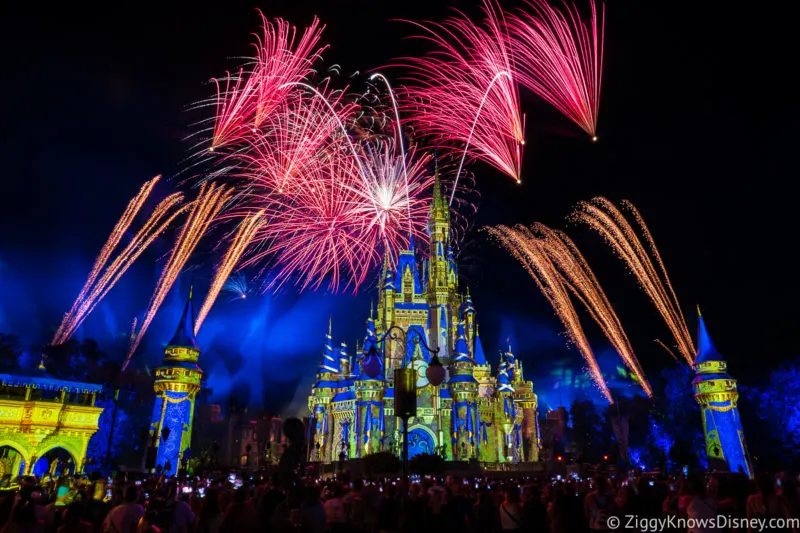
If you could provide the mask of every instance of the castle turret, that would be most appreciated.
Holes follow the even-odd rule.
[[[498,401],[496,419],[499,423],[497,428],[498,434],[498,444],[502,445],[501,459],[510,462],[514,461],[515,457],[516,432],[515,427],[517,415],[513,399],[514,388],[511,383],[513,373],[513,360],[509,361],[508,352],[500,354],[500,361],[498,365],[497,390]]]
[[[347,352],[347,346],[345,342],[341,342],[338,357],[339,355],[339,366],[342,379],[345,379],[349,377],[351,373],[351,369],[350,367],[351,363],[349,354]]]
[[[465,331],[468,344],[470,348],[470,352],[474,354],[475,346],[475,310],[470,293],[469,288],[467,288],[465,299],[461,307],[461,318],[465,323]]]
[[[367,322],[367,328],[360,365],[360,373],[354,382],[355,404],[355,430],[354,435],[356,440],[355,451],[356,455],[360,457],[381,451],[383,446],[385,429],[384,395],[385,387],[383,372],[383,363],[380,358],[379,343],[377,338],[374,320],[371,316]]]
[[[753,472],[738,411],[738,397],[737,382],[727,372],[727,363],[716,349],[707,331],[704,320],[698,309],[698,325],[697,352],[693,367],[696,373],[693,383],[696,399],[701,409],[709,467],[721,471],[742,472],[753,478]]]
[[[478,391],[478,384],[473,373],[475,363],[470,354],[465,335],[464,322],[458,324],[456,341],[452,354],[450,365],[449,392],[454,401],[452,409],[451,422],[453,426],[453,456],[465,460],[478,457],[478,450],[477,429],[479,425],[479,416],[477,403]]]
[[[184,456],[191,446],[192,426],[196,396],[200,389],[203,372],[198,363],[200,352],[194,333],[194,317],[192,292],[190,288],[190,293],[174,335],[165,348],[165,357],[162,365],[154,370],[155,381],[154,386],[156,397],[151,426],[151,434],[156,450],[155,464],[161,466],[165,475],[175,475]]]
[[[312,438],[313,442],[309,449],[310,461],[323,461],[329,452],[327,439],[329,420],[328,406],[339,385],[340,360],[333,348],[332,335],[332,320],[329,320],[329,327],[324,342],[322,358],[318,369],[317,378],[309,398],[309,409],[312,413],[314,433]]]

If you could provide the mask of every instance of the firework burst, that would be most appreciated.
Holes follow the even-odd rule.
[[[544,0],[532,0],[527,3],[531,12],[522,10],[515,16],[509,17],[507,25],[514,53],[516,74],[521,84],[538,95],[579,126],[596,140],[601,88],[604,32],[604,5],[598,17],[595,1],[591,0],[591,21],[588,28],[577,8],[566,4],[563,12],[554,9]]]
[[[412,123],[418,131],[447,153],[459,155],[461,160],[456,176],[456,185],[467,154],[490,164],[519,183],[524,133],[523,119],[520,112],[517,86],[512,77],[511,59],[506,32],[498,10],[487,1],[483,6],[486,17],[484,26],[477,25],[460,12],[442,23],[412,23],[425,33],[420,37],[433,43],[436,50],[420,58],[406,58],[401,62],[411,71],[405,102]]]
[[[541,241],[533,236],[527,228],[520,226],[513,228],[501,226],[487,228],[489,233],[519,261],[534,280],[551,305],[564,326],[570,339],[584,357],[590,377],[609,403],[613,405],[613,399],[582,327],[577,313],[570,298],[570,292],[556,265],[552,262]]]
[[[319,45],[324,28],[316,17],[297,40],[297,29],[281,18],[270,22],[259,11],[262,21],[263,34],[257,38],[256,55],[249,67],[240,69],[237,74],[225,76],[223,84],[218,80],[213,80],[217,88],[216,111],[211,150],[244,141],[252,131],[257,130],[271,114],[291,93],[292,89],[287,83],[301,81],[313,73],[313,65],[328,45]]]
[[[250,290],[247,278],[244,273],[240,271],[230,276],[225,282],[221,290],[232,295],[231,301],[242,300],[246,299]]]
[[[621,211],[610,201],[602,197],[596,197],[590,202],[580,202],[578,208],[572,216],[575,220],[586,224],[602,236],[617,255],[624,261],[654,305],[667,325],[677,344],[678,351],[689,364],[693,363],[695,352],[690,334],[665,267],[651,234],[639,212],[630,202],[623,202],[623,206],[631,213],[647,243],[647,247],[642,243],[637,232]]]

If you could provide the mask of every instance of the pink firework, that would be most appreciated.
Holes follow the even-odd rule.
[[[516,75],[523,86],[534,92],[583,129],[596,141],[597,125],[600,101],[603,54],[605,8],[602,6],[599,18],[594,0],[590,0],[591,10],[591,21],[589,26],[583,21],[577,8],[566,4],[563,12],[554,9],[543,0],[530,0],[528,4],[532,12],[521,11],[515,16],[509,18],[507,28],[512,37],[511,41],[515,59]]]
[[[429,22],[415,25],[426,32],[422,37],[436,45],[434,51],[420,58],[406,58],[403,65],[411,70],[410,83],[405,103],[412,125],[436,145],[462,158],[456,177],[456,185],[466,154],[490,164],[519,183],[524,133],[523,119],[520,112],[518,89],[513,78],[508,36],[497,9],[487,2],[483,5],[486,18],[483,26],[477,25],[460,12],[440,24]]]
[[[360,199],[359,204],[354,207],[354,213],[368,221],[368,230],[378,232],[391,258],[396,259],[398,251],[408,244],[409,229],[419,243],[427,240],[425,223],[430,203],[428,192],[432,189],[434,178],[428,167],[432,157],[426,154],[418,157],[414,148],[405,154],[397,151],[395,143],[387,141],[364,145],[363,167],[366,171],[368,180],[357,179],[353,184],[344,186],[357,194]]]
[[[361,180],[359,168],[351,154],[341,151],[329,151],[325,157],[319,158],[314,166],[308,165],[302,175],[297,177],[292,194],[276,195],[267,201],[270,218],[255,239],[265,245],[247,259],[244,266],[268,262],[276,266],[277,273],[267,288],[278,288],[292,278],[299,290],[320,288],[327,278],[330,290],[351,287],[355,290],[363,283],[370,269],[379,263],[380,232],[371,230],[368,220],[359,209],[365,201],[352,189],[341,183],[357,183]]]
[[[226,144],[236,144],[246,138],[247,133],[259,128],[265,120],[287,97],[294,89],[286,83],[301,81],[313,72],[313,63],[328,46],[319,44],[324,28],[316,17],[303,32],[300,39],[296,41],[297,29],[281,18],[271,22],[260,13],[262,19],[263,35],[257,38],[255,59],[249,70],[240,69],[237,76],[227,75],[223,86],[218,79],[213,80],[217,87],[216,114],[211,147],[212,151]]]

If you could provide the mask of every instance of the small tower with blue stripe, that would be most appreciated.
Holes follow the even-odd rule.
[[[707,330],[703,317],[698,309],[698,327],[697,352],[693,367],[696,373],[693,383],[696,399],[701,409],[707,456],[709,467],[719,471],[742,472],[752,479],[753,471],[737,406],[738,398],[737,381],[727,373],[727,363],[716,349]]]

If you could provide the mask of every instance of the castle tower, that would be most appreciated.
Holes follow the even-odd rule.
[[[742,472],[753,478],[753,472],[737,407],[738,398],[737,383],[727,372],[727,363],[717,351],[707,331],[703,318],[698,309],[698,326],[697,353],[693,367],[696,373],[693,383],[696,401],[700,404],[709,467],[723,471]]]
[[[449,351],[450,345],[449,327],[451,326],[449,304],[451,291],[456,287],[450,283],[450,263],[446,251],[449,247],[449,229],[450,216],[448,203],[442,192],[437,166],[436,172],[428,231],[430,235],[430,250],[428,268],[427,293],[430,310],[430,336],[433,348],[439,348],[438,354],[445,365],[450,357]]]
[[[316,382],[312,388],[312,393],[309,399],[309,409],[312,414],[313,430],[313,440],[309,448],[309,457],[311,461],[323,461],[331,452],[328,445],[329,419],[328,406],[337,389],[341,362],[334,350],[332,339],[332,320],[329,320],[329,328],[325,338],[322,357],[318,370]]]
[[[475,354],[475,310],[468,287],[467,286],[466,296],[461,307],[461,318],[465,323],[465,329],[467,341],[470,348],[471,353]]]
[[[477,399],[478,395],[478,383],[474,376],[475,361],[470,354],[465,334],[464,321],[458,323],[457,338],[453,351],[450,367],[449,391],[453,401],[451,420],[453,440],[453,457],[462,460],[475,458],[479,457],[477,433],[479,422]]]
[[[540,442],[537,415],[538,409],[538,396],[534,393],[533,381],[525,381],[522,363],[516,359],[514,377],[512,384],[514,391],[512,395],[516,413],[514,433],[513,437],[517,440],[520,461],[539,461]],[[512,351],[509,346],[509,353]]]
[[[200,350],[194,335],[194,318],[192,294],[191,290],[175,333],[165,350],[165,357],[163,363],[153,371],[155,377],[154,388],[156,396],[151,425],[151,435],[157,450],[155,464],[161,466],[166,475],[175,475],[186,451],[190,449],[193,419],[196,396],[200,389],[203,372],[198,365]]]
[[[385,423],[384,401],[385,381],[383,375],[383,365],[380,361],[381,370],[376,377],[371,377],[365,373],[365,365],[370,352],[378,353],[378,343],[374,320],[371,316],[367,322],[367,330],[364,342],[359,374],[356,378],[354,383],[355,401],[355,420],[356,456],[360,457],[381,451],[384,445]]]
[[[500,352],[500,360],[497,373],[497,387],[496,391],[498,399],[496,417],[497,422],[496,429],[498,436],[497,441],[499,448],[501,462],[513,461],[515,457],[514,451],[516,411],[513,400],[514,388],[512,384],[513,368],[513,362],[509,364],[508,355]]]

